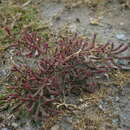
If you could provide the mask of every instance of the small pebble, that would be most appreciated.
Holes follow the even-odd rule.
[[[106,130],[106,128],[104,127],[100,127],[100,130]]]
[[[99,107],[101,110],[105,110],[104,109],[102,105],[99,105]]]
[[[116,123],[117,124],[119,120],[117,119],[113,119],[112,122],[114,125]]]
[[[120,98],[118,97],[116,97],[115,100],[117,102],[119,102]]]
[[[119,24],[122,26],[125,24],[122,22]]]
[[[127,40],[127,36],[126,38],[125,34],[119,33],[120,34],[116,34],[116,38],[119,40],[123,40],[123,41]]]
[[[7,128],[1,128],[1,130],[11,130],[13,129]]]
[[[117,130],[125,130],[122,128],[117,128]]]
[[[51,129],[52,130],[60,130],[60,127],[58,125],[54,125]]]
[[[12,126],[15,128],[19,127],[18,126],[18,124],[14,122],[13,124],[12,122]]]
[[[77,27],[76,24],[71,24],[69,27],[70,31],[74,33],[77,31]]]
[[[6,70],[0,70],[0,77],[7,75],[7,74]]]

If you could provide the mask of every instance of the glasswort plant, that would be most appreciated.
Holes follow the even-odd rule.
[[[20,111],[24,109],[37,119],[43,120],[46,117],[51,116],[60,112],[56,107],[55,103],[59,102],[63,95],[66,96],[72,93],[74,89],[81,89],[84,91],[91,92],[91,93],[96,91],[98,87],[99,77],[109,72],[113,69],[120,69],[123,67],[115,62],[118,59],[124,59],[128,60],[130,57],[122,57],[118,55],[127,50],[129,46],[121,44],[117,47],[112,43],[107,42],[107,43],[102,45],[96,44],[96,34],[94,34],[92,41],[84,39],[80,37],[75,34],[70,37],[60,37],[55,43],[55,47],[51,47],[48,42],[44,42],[44,38],[40,37],[36,32],[28,33],[30,32],[26,32],[22,34],[21,38],[10,46],[15,49],[15,56],[21,58],[29,60],[30,59],[36,59],[36,64],[34,68],[30,66],[23,61],[22,63],[15,63],[12,68],[12,75],[13,75],[10,79],[11,82],[9,86],[6,87],[6,92],[5,96],[1,99],[3,103],[7,103],[11,104],[12,111]]]

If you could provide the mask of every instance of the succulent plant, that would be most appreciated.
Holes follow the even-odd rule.
[[[112,43],[106,42],[108,43],[100,45],[96,43],[96,34],[93,35],[92,41],[82,38],[75,34],[69,37],[61,37],[55,42],[55,46],[53,47],[50,46],[49,43],[44,41],[44,38],[40,37],[36,32],[28,33],[30,32],[26,32],[22,34],[20,39],[16,41],[10,47],[15,49],[15,57],[22,58],[27,60],[31,60],[35,59],[35,67],[32,67],[23,60],[22,63],[15,63],[12,68],[12,75],[13,75],[10,79],[10,86],[6,86],[6,92],[5,96],[1,98],[2,102],[11,104],[12,110],[19,111],[23,110],[23,108],[33,116],[37,119],[43,120],[46,117],[51,116],[60,112],[57,108],[55,104],[61,101],[60,99],[63,98],[63,95],[67,96],[73,93],[75,89],[86,91],[91,93],[96,91],[98,87],[99,80],[101,76],[115,68],[121,69],[123,67],[115,62],[118,59],[124,59],[128,60],[130,57],[122,57],[118,55],[127,50],[129,46],[121,44],[117,47]]]

